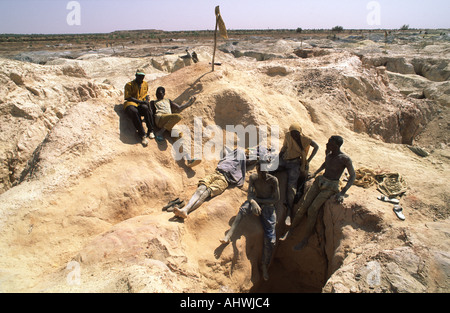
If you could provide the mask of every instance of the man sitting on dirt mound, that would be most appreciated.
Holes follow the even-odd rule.
[[[155,122],[156,126],[161,129],[155,134],[157,141],[163,141],[163,134],[165,130],[171,132],[175,125],[182,120],[182,116],[177,113],[172,113],[173,111],[180,112],[192,105],[196,101],[195,97],[191,97],[188,101],[180,105],[174,102],[169,99],[165,99],[165,88],[160,86],[156,91],[156,96],[157,100],[152,100],[150,103],[155,110]],[[183,133],[179,133],[179,137],[181,137]]]
[[[266,153],[267,149],[260,147],[257,148],[256,155],[252,156],[251,151],[253,150],[237,148],[233,150],[227,147],[225,147],[226,152],[224,158],[219,161],[215,171],[199,181],[197,190],[186,205],[181,209],[174,207],[173,211],[175,215],[184,219],[187,218],[189,213],[196,209],[205,202],[208,197],[214,197],[223,193],[229,186],[232,187],[236,186],[240,187],[244,184],[247,166],[247,163],[253,162],[256,157]]]
[[[123,107],[126,115],[130,118],[141,139],[141,142],[144,147],[148,145],[148,137],[154,138],[153,129],[154,129],[153,120],[153,114],[149,105],[148,84],[145,80],[144,82],[145,74],[142,70],[137,70],[135,76],[135,80],[128,82],[125,86],[125,90],[124,94],[125,102]],[[143,115],[147,128],[147,134],[144,130],[141,119]]]
[[[259,216],[263,227],[264,235],[262,259],[262,269],[264,281],[269,279],[268,268],[276,242],[276,233],[275,229],[276,223],[276,210],[275,205],[280,198],[278,179],[274,176],[267,173],[263,163],[261,167],[261,161],[256,165],[257,169],[257,173],[253,173],[249,178],[248,196],[248,200],[242,204],[230,230],[223,239],[219,240],[224,244],[229,243],[233,234],[243,217],[251,213],[257,216]]]
[[[292,224],[292,228],[283,236],[281,240],[285,240],[299,224],[302,217],[307,213],[307,218],[306,233],[304,239],[293,248],[296,250],[300,250],[306,245],[315,225],[319,210],[324,202],[334,195],[337,202],[342,204],[345,193],[352,185],[356,177],[352,162],[349,156],[341,152],[340,148],[343,143],[343,138],[340,136],[331,136],[326,146],[326,159],[319,169],[315,172],[311,178],[315,177],[320,171],[325,170],[324,174],[317,177],[302,199],[299,203],[299,207]],[[339,192],[339,185],[340,177],[346,168],[350,176],[347,183],[343,189]]]
[[[161,86],[157,88],[156,93],[157,100],[152,100],[150,104],[155,113],[155,122],[156,126],[161,129],[156,133],[156,141],[160,142],[164,141],[163,134],[166,130],[170,132],[172,136],[172,131],[178,122],[182,121],[182,116],[177,113],[172,113],[172,111],[176,111],[180,112],[186,108],[192,105],[195,101],[195,97],[191,97],[188,101],[180,105],[174,102],[169,99],[165,99],[165,88]],[[193,167],[201,163],[201,159],[192,159],[188,154],[184,153],[183,158],[187,163],[187,167]],[[184,135],[179,130],[176,138],[183,140],[182,136]]]
[[[309,168],[309,164],[318,151],[319,147],[315,141],[304,135],[303,135],[301,126],[297,123],[290,124],[289,130],[285,135],[284,141],[279,156],[279,166],[276,172],[281,171],[287,171],[286,204],[287,209],[286,220],[285,222],[287,226],[290,226],[291,215],[295,197],[297,192],[300,192],[297,187],[302,188],[307,177]],[[312,146],[313,150],[309,158],[307,158],[310,146]]]

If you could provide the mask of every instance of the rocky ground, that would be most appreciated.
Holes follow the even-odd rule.
[[[449,40],[446,34],[393,33],[386,37],[372,33],[325,38],[305,35],[279,38],[268,36],[232,38],[219,42],[215,70],[211,72],[212,40],[183,40],[125,45],[89,50],[46,49],[29,51],[8,50],[0,60],[0,147],[1,151],[0,178],[0,291],[7,292],[449,292],[450,258],[448,189],[449,165]],[[380,173],[391,172],[400,173],[407,184],[407,190],[400,200],[406,219],[401,221],[394,213],[392,204],[376,200],[380,193],[374,185],[367,188],[352,186],[342,206],[329,200],[324,207],[309,245],[299,252],[291,248],[302,235],[302,227],[287,241],[278,243],[270,269],[270,281],[262,281],[260,269],[262,229],[256,216],[245,219],[231,244],[223,245],[218,241],[228,231],[240,205],[246,199],[247,181],[243,188],[233,188],[208,201],[183,222],[160,209],[170,200],[179,197],[187,201],[195,190],[199,179],[214,170],[218,160],[206,160],[192,170],[172,157],[173,139],[159,144],[153,141],[145,148],[140,144],[122,110],[124,84],[132,79],[136,68],[144,68],[153,99],[157,86],[166,86],[166,96],[180,103],[196,95],[196,104],[182,112],[184,124],[194,131],[194,119],[200,117],[203,128],[214,125],[222,127],[224,137],[226,125],[280,127],[280,144],[290,123],[300,122],[305,133],[317,141],[321,149],[309,167],[315,171],[323,161],[325,143],[332,134],[344,136],[343,151],[350,155],[356,169],[368,168]],[[277,208],[277,235],[284,233],[284,208],[281,201]],[[185,48],[198,54],[199,64],[186,57]],[[279,177],[284,195],[285,176],[280,173]],[[420,148],[426,154],[418,155],[410,147]],[[204,134],[204,145],[211,138]]]

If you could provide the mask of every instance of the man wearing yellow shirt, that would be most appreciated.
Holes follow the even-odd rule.
[[[153,120],[153,114],[149,104],[148,87],[148,83],[144,80],[145,74],[142,70],[138,70],[135,75],[135,80],[128,82],[125,86],[124,96],[125,100],[124,107],[125,114],[130,118],[137,132],[141,139],[141,142],[144,147],[148,145],[148,137],[154,138],[153,129],[154,129]],[[144,130],[141,119],[143,115],[147,128],[147,132]]]
[[[319,147],[317,143],[308,137],[303,135],[301,127],[298,123],[292,123],[288,132],[286,132],[282,148],[281,148],[279,156],[279,166],[277,171],[287,171],[286,201],[287,213],[285,224],[290,227],[292,210],[298,186],[303,187],[303,183],[306,179],[308,175],[309,164],[317,152]],[[311,145],[313,149],[308,159],[307,156]],[[299,183],[299,178],[302,180]]]

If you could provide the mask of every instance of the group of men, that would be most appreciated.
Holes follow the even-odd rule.
[[[334,196],[337,202],[342,203],[345,194],[354,182],[356,175],[350,158],[340,150],[344,139],[339,136],[331,136],[326,144],[325,161],[311,176],[309,172],[309,165],[319,149],[319,145],[313,140],[303,134],[301,126],[297,123],[293,123],[285,134],[283,145],[278,155],[274,155],[278,161],[278,169],[272,169],[266,164],[272,162],[274,156],[264,147],[259,146],[254,149],[232,149],[225,147],[224,155],[219,162],[214,172],[199,180],[197,188],[188,203],[182,207],[169,208],[176,216],[184,219],[208,199],[222,194],[227,188],[244,185],[247,165],[256,160],[257,173],[250,174],[247,200],[242,204],[230,229],[221,241],[224,244],[228,244],[243,217],[251,213],[260,217],[264,233],[262,260],[263,279],[268,280],[268,269],[276,242],[276,205],[280,198],[279,182],[275,174],[281,171],[287,172],[286,199],[286,225],[289,229],[279,240],[285,240],[300,223],[303,216],[307,213],[306,231],[304,237],[293,249],[299,250],[305,246],[314,228],[319,211],[324,202]],[[165,89],[159,86],[156,92],[157,101],[149,101],[148,92],[148,84],[143,80],[145,75],[142,71],[138,70],[134,81],[127,83],[125,87],[125,112],[131,119],[145,147],[148,143],[147,137],[162,140],[162,135],[165,130],[171,131],[181,119],[181,114],[172,113],[172,110],[181,111],[193,103],[196,98],[191,98],[185,104],[179,105],[165,98]],[[339,186],[340,178],[346,168],[349,174],[348,181],[341,191]],[[304,193],[305,183],[312,178],[316,178],[308,190]],[[142,115],[147,126],[147,133],[143,129],[141,117]],[[189,164],[198,164],[197,160],[187,159]],[[155,125],[161,129],[155,134]],[[313,151],[307,156],[311,147]],[[316,176],[323,171],[322,175]]]
[[[137,70],[135,74],[135,79],[126,84],[124,94],[125,102],[123,106],[125,114],[130,118],[139,137],[143,146],[146,147],[148,144],[148,138],[153,139],[159,142],[164,140],[163,134],[167,130],[170,134],[177,123],[181,121],[182,117],[179,113],[194,103],[196,99],[192,97],[187,101],[180,105],[165,97],[165,88],[161,86],[156,89],[156,100],[151,101],[148,92],[148,83],[144,81],[145,75],[144,70]],[[200,163],[199,160],[192,159],[186,154],[182,157],[187,161],[187,165],[191,167]],[[142,116],[147,127],[147,131],[145,131],[141,120]],[[182,132],[178,132],[178,137],[182,136]],[[159,130],[155,133],[157,127]]]

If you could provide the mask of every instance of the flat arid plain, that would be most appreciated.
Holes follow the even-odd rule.
[[[0,292],[155,292],[170,293],[189,292],[228,293],[266,292],[411,293],[450,292],[449,166],[450,30],[346,30],[338,33],[329,31],[237,31],[229,33],[229,39],[218,38],[214,72],[211,65],[214,44],[212,32],[187,32],[135,31],[88,35],[0,36]],[[195,95],[195,103],[181,113],[192,138],[199,121],[203,131],[202,142],[204,148],[214,135],[205,131],[210,126],[220,126],[219,138],[227,136],[227,125],[254,126],[280,130],[279,138],[270,144],[280,147],[291,123],[299,122],[304,133],[318,143],[319,151],[310,164],[311,173],[320,167],[325,157],[325,145],[332,134],[344,137],[343,151],[350,156],[358,175],[358,184],[352,185],[342,205],[331,199],[324,204],[308,245],[299,252],[292,249],[303,235],[304,219],[291,238],[278,243],[269,269],[269,280],[264,281],[261,274],[263,231],[258,216],[247,216],[228,245],[219,241],[230,228],[241,204],[247,199],[248,177],[256,169],[249,167],[243,188],[229,188],[222,194],[207,201],[182,221],[162,209],[169,201],[178,197],[187,202],[196,189],[199,179],[214,171],[218,160],[204,155],[201,165],[191,168],[173,158],[173,139],[167,134],[162,144],[152,140],[146,148],[142,146],[122,108],[125,84],[133,79],[137,68],[145,70],[152,100],[158,86],[166,87],[166,97],[180,104]],[[376,199],[382,194],[376,177],[397,173],[404,185],[404,193],[398,197],[405,219],[398,218],[391,203]],[[277,237],[285,232],[285,173],[278,173],[282,196],[277,206]],[[191,58],[193,51],[198,55],[198,63]]]

